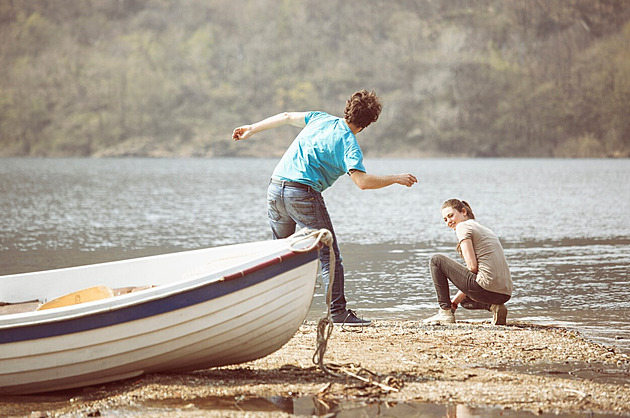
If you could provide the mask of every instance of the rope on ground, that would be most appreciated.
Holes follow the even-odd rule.
[[[317,341],[316,348],[313,358],[313,362],[324,372],[329,375],[336,377],[351,377],[365,383],[379,388],[387,392],[398,392],[403,383],[392,377],[388,377],[385,381],[390,384],[385,384],[375,380],[376,374],[364,368],[357,368],[351,364],[347,365],[325,364],[324,359],[328,341],[332,333],[334,327],[332,319],[331,311],[332,289],[334,281],[335,267],[335,255],[333,249],[333,242],[334,238],[331,232],[326,229],[315,230],[303,229],[292,236],[291,250],[295,252],[307,252],[311,251],[316,247],[322,244],[327,246],[330,254],[329,268],[329,282],[326,297],[327,314],[318,321],[317,328]],[[314,238],[313,243],[307,247],[303,248],[296,247],[297,243],[311,239]],[[360,373],[367,374],[368,377],[361,376]]]
[[[335,277],[335,255],[333,249],[334,238],[331,232],[326,229],[313,230],[303,229],[293,236],[295,240],[291,243],[291,250],[297,252],[306,252],[310,251],[321,243],[327,246],[329,251],[329,281],[326,296],[327,315],[318,321],[316,350],[313,356],[313,361],[321,370],[330,375],[337,377],[341,377],[342,375],[335,373],[328,369],[324,361],[324,356],[327,348],[327,344],[334,327],[332,319],[331,311],[332,289]],[[306,248],[295,248],[295,244],[311,238],[315,238],[315,242]]]

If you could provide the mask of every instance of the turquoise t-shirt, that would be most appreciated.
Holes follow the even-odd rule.
[[[280,180],[299,182],[310,186],[318,192],[322,192],[333,184],[339,177],[353,169],[365,172],[363,164],[363,155],[355,136],[343,119],[328,114],[324,112],[309,112],[305,118],[306,125],[287,150],[273,172],[273,177]]]

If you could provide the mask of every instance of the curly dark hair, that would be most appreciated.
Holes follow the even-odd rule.
[[[382,109],[382,106],[379,99],[374,91],[370,92],[366,90],[361,90],[356,92],[347,100],[346,107],[344,111],[344,117],[347,123],[352,123],[360,128],[365,128],[377,120]]]

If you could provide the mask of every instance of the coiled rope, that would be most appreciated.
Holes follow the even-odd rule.
[[[333,372],[327,368],[324,362],[324,356],[327,348],[327,344],[334,327],[331,312],[332,289],[334,281],[335,269],[335,255],[333,249],[334,238],[332,233],[326,229],[313,230],[303,229],[292,236],[293,240],[289,248],[295,252],[308,252],[321,244],[328,246],[330,256],[329,261],[329,281],[326,296],[327,315],[318,321],[317,328],[317,342],[315,352],[313,356],[313,362],[323,371],[328,374],[339,378],[341,375]],[[306,248],[295,248],[296,243],[314,238],[314,242]]]
[[[322,371],[331,376],[338,378],[348,376],[356,379],[368,384],[379,388],[383,391],[390,392],[398,392],[403,383],[391,376],[385,379],[386,383],[379,382],[375,373],[361,367],[357,369],[353,364],[343,365],[330,364],[327,366],[324,362],[324,356],[327,348],[327,344],[334,327],[331,312],[332,288],[334,281],[335,267],[335,257],[333,249],[333,244],[334,238],[331,232],[326,229],[313,230],[307,229],[303,229],[291,236],[293,240],[290,245],[290,249],[295,252],[309,252],[321,244],[325,245],[329,248],[330,257],[329,282],[326,297],[327,314],[318,321],[317,330],[317,343],[315,352],[313,356],[313,361]],[[295,244],[315,238],[313,243],[304,248],[296,248]],[[340,372],[341,373],[332,372],[331,367]],[[359,373],[367,374],[368,377],[360,376]]]

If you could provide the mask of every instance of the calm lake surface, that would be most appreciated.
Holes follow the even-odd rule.
[[[509,319],[574,328],[596,341],[630,353],[630,301],[628,294],[630,263],[630,160],[472,159],[366,159],[367,171],[376,174],[412,172],[420,182],[410,189],[398,185],[375,191],[360,191],[346,175],[324,194],[339,239],[346,269],[346,294],[350,307],[368,319],[422,319],[433,314],[437,306],[428,267],[429,256],[439,251],[455,257],[456,236],[441,220],[440,207],[444,200],[455,197],[469,201],[479,221],[493,229],[503,243],[513,276],[515,293],[508,305]],[[0,275],[63,267],[271,238],[266,216],[266,186],[277,160],[271,159],[0,159]],[[319,286],[308,319],[318,319],[325,310],[322,287]],[[491,314],[460,309],[456,316],[463,320],[488,320]]]

